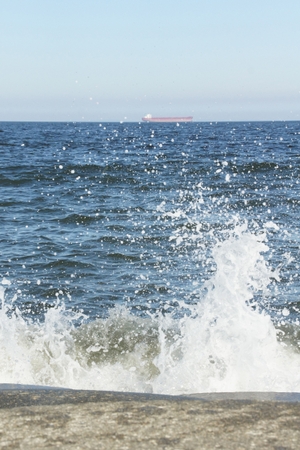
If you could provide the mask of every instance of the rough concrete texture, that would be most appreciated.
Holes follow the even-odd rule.
[[[87,391],[29,389],[25,390],[12,389],[0,391],[0,449],[7,449],[120,449],[125,450],[140,449],[188,449],[260,449],[287,450],[300,448],[300,408],[299,395],[255,394],[200,395],[188,397],[179,397]]]

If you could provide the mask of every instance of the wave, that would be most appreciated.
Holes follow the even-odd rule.
[[[268,250],[266,233],[252,233],[244,226],[238,226],[213,246],[212,253],[215,269],[208,280],[201,287],[195,286],[193,304],[188,304],[181,299],[154,313],[145,310],[142,316],[128,306],[114,307],[107,318],[92,320],[82,313],[73,311],[58,299],[56,306],[46,310],[44,320],[24,317],[16,305],[16,297],[8,301],[5,291],[9,281],[3,278],[0,288],[2,307],[0,311],[0,383],[58,386],[70,388],[177,394],[188,394],[200,392],[261,391],[300,391],[300,378],[299,369],[300,357],[299,346],[300,322],[290,318],[290,312],[285,306],[278,310],[275,320],[263,309],[264,300],[268,300],[272,280],[281,278],[279,272],[270,268],[263,256]]]

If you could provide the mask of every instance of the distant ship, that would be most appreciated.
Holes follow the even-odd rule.
[[[190,122],[194,119],[193,118],[192,116],[182,117],[152,117],[152,115],[151,114],[147,114],[146,116],[142,118],[142,121],[147,122]]]

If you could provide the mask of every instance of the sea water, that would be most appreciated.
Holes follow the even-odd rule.
[[[150,124],[144,123],[2,123],[0,127],[0,224],[0,383],[15,383],[75,388],[180,394],[203,392],[255,391],[300,391],[300,334],[299,217],[300,122]]]

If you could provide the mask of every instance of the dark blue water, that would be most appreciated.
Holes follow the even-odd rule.
[[[0,232],[0,276],[2,280],[2,358],[17,351],[17,360],[2,367],[2,382],[25,382],[14,366],[31,360],[24,370],[29,383],[121,389],[180,392],[212,390],[287,389],[282,381],[266,383],[271,378],[268,371],[261,382],[247,382],[239,372],[240,365],[231,361],[230,356],[239,341],[258,349],[264,341],[263,335],[255,345],[256,326],[268,336],[273,333],[274,371],[282,364],[281,352],[287,348],[297,358],[300,338],[299,215],[300,122],[148,124],[125,123],[9,123],[0,123],[0,190],[1,223]],[[167,389],[175,376],[169,372],[183,364],[194,380],[182,379]],[[84,375],[61,375],[62,368],[71,366]],[[111,371],[121,370],[118,380],[110,385]],[[92,384],[90,379],[95,379],[94,370],[99,370],[101,382]],[[232,386],[228,381],[232,369],[238,380]],[[210,328],[221,323],[218,334],[212,337]],[[300,380],[292,378],[289,385],[295,390]],[[201,353],[201,359],[196,366],[188,365]],[[243,320],[244,338],[236,324]],[[263,357],[258,354],[246,364],[256,366],[253,361]],[[125,386],[122,382],[130,373],[133,378]],[[46,355],[38,364],[36,351]],[[242,344],[239,350],[244,355],[249,349]],[[202,349],[213,346],[205,357]],[[185,346],[193,350],[189,360]],[[205,386],[203,378],[213,380]],[[228,357],[221,356],[226,346]],[[201,342],[195,343],[202,332]]]

